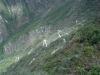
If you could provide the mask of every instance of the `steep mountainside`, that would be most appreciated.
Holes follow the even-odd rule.
[[[2,30],[4,33],[1,32],[2,35],[0,41],[1,39],[1,42],[7,38],[7,36],[8,36],[17,31],[18,28],[18,31],[27,26],[31,22],[37,18],[41,18],[40,17],[43,19],[47,19],[45,18],[48,17],[47,22],[46,24],[50,24],[53,22],[48,22],[48,20],[52,20],[50,19],[55,18],[54,21],[60,20],[61,22],[66,21],[66,24],[70,25],[70,21],[73,25],[73,21],[77,20],[81,23],[82,23],[89,20],[93,20],[94,17],[99,16],[99,0],[91,1],[84,0],[86,1],[80,0],[75,0],[77,1],[72,0],[68,1],[70,0],[45,0],[47,1],[43,0],[12,0],[14,1],[8,0],[0,0],[0,4],[1,8],[0,9],[1,23],[2,23],[4,29],[1,28],[2,27],[2,26],[0,27]],[[42,21],[45,22],[45,21],[46,20]],[[65,19],[66,18],[68,19]],[[20,27],[21,26],[23,27]]]
[[[50,63],[49,65],[48,61],[46,66],[45,61],[46,63],[47,59],[52,58],[54,59],[52,54],[59,50],[64,50],[62,49],[70,39],[72,35],[72,33],[76,31],[77,29],[81,27],[85,24],[89,23],[95,19],[96,18],[100,16],[100,1],[98,0],[53,0],[0,0],[0,45],[0,62],[1,64],[0,73],[2,72],[6,72],[6,68],[10,66],[13,62],[14,66],[13,64],[9,69],[11,73],[9,74],[8,72],[3,74],[16,75],[17,71],[19,74],[17,75],[23,75],[20,73],[20,69],[24,71],[28,70],[33,72],[35,70],[37,71],[38,69],[41,70],[46,71],[50,73],[50,75],[56,75],[54,74],[60,75],[58,74],[62,75],[64,74],[57,73],[51,74],[54,72],[51,72],[52,70],[49,72],[47,68],[47,66],[48,64],[50,67]],[[36,61],[36,66],[33,67],[34,63],[32,66],[31,64],[35,59]],[[56,65],[55,66],[56,68],[58,64],[57,62],[57,65],[55,60],[51,62],[51,65],[54,64],[53,62],[55,62]],[[59,60],[63,58],[63,55],[61,55],[61,58],[58,58]],[[70,58],[71,58],[69,54],[68,60]],[[75,52],[70,52],[70,51],[68,52],[73,53]],[[52,59],[48,60],[49,62]],[[31,72],[27,72],[30,73],[31,75]],[[76,53],[75,56],[77,56]],[[47,56],[47,58],[44,57]],[[54,67],[54,66],[51,67],[55,68]],[[25,68],[28,67],[30,68]],[[35,68],[37,69],[33,69],[34,68]]]
[[[77,1],[69,0],[71,1],[67,0],[63,1],[61,0],[49,1],[51,2],[47,1],[46,2],[41,0],[40,1],[34,0],[35,1],[28,0],[30,1],[26,1],[20,0],[22,1],[15,0],[11,2],[10,0],[5,0],[4,3],[5,3],[5,7],[2,12],[1,14],[3,18],[3,19],[8,21],[8,24],[5,24],[3,32],[6,32],[4,33],[1,32],[1,35],[5,35],[3,36],[1,36],[1,42],[3,39],[3,37],[7,38],[8,35],[12,34],[10,38],[8,38],[6,43],[5,43],[3,47],[4,47],[4,52],[8,54],[13,52],[14,51],[18,51],[24,49],[19,47],[19,46],[23,47],[24,46],[26,47],[25,43],[26,44],[28,44],[27,42],[31,40],[28,40],[36,37],[34,36],[35,37],[30,36],[33,35],[35,33],[40,33],[35,35],[39,35],[45,36],[45,38],[50,34],[57,32],[57,30],[61,30],[66,27],[67,28],[77,24],[83,24],[88,22],[92,20],[96,17],[99,16],[99,0],[94,1],[90,1],[76,0]],[[41,8],[43,8],[46,10],[42,12],[37,11]],[[12,48],[12,46],[9,46],[11,42],[11,44],[12,44],[14,48]],[[56,5],[56,3],[60,3],[60,5]],[[22,15],[21,12],[19,12],[17,11],[22,10]],[[9,11],[8,8],[12,10],[13,11]],[[27,46],[27,48],[31,45],[33,44],[29,44],[29,46]],[[5,13],[7,12],[7,9],[9,13]],[[30,7],[34,7],[34,11],[33,8]],[[47,2],[48,4],[48,5],[46,4]],[[14,15],[11,14],[14,13]],[[33,18],[30,17],[32,17],[33,15]],[[6,50],[7,48],[7,52]],[[46,8],[47,7],[49,8]],[[34,12],[34,15],[33,14]],[[30,20],[32,21],[29,21]],[[23,38],[24,37],[26,38]],[[24,41],[21,41],[22,40]]]
[[[4,75],[37,75],[70,75],[100,75],[100,29],[99,31],[100,25],[100,17],[92,22],[80,28],[75,32],[70,35],[69,37],[67,36],[63,37],[59,39],[58,39],[50,44],[47,48],[41,46],[34,50],[34,52],[27,54],[17,62],[12,64],[10,67],[8,67],[6,71],[1,74]],[[64,37],[66,40],[66,44],[63,40]],[[85,30],[88,28],[88,31]],[[90,39],[91,36],[91,41]]]

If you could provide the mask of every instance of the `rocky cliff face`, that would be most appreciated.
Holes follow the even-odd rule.
[[[8,43],[4,45],[4,52],[7,54],[9,54],[23,50],[25,50],[31,46],[34,45],[32,46],[36,45],[37,42],[42,42],[43,38],[44,38],[45,40],[49,33],[50,35],[51,32],[50,28],[52,27],[48,26],[50,27],[45,26],[39,28],[38,29],[32,30],[31,30],[27,33],[25,33],[21,35],[13,40],[9,41]],[[42,45],[42,44],[41,43],[41,45]]]
[[[7,29],[5,25],[5,21],[6,23],[7,21],[3,19],[1,15],[0,16],[0,42],[1,42],[5,39],[7,38],[8,34]]]
[[[1,19],[0,20],[5,22],[1,23],[5,25],[5,29],[3,30],[3,32],[7,32],[2,35],[5,35],[5,37],[4,36],[1,36],[1,41],[0,42],[2,42],[3,40],[5,40],[5,37],[7,38],[8,35],[10,36],[12,33],[16,32],[17,29],[20,28],[22,25],[28,24],[32,19],[35,19],[35,17],[37,17],[39,15],[39,16],[42,16],[40,14],[43,14],[45,12],[44,16],[46,13],[47,10],[49,11],[50,9],[54,8],[54,5],[57,1],[55,3],[53,3],[54,1],[53,1],[52,0],[50,1],[50,0],[47,1],[44,1],[44,0],[14,0],[14,1],[11,1],[11,0],[2,0],[0,2],[1,9],[0,9],[0,15],[2,16],[0,17]],[[33,16],[34,18],[31,17]],[[53,4],[52,6],[51,4]],[[4,37],[3,39],[2,37]],[[58,1],[59,2],[60,0]],[[7,35],[6,35],[7,34]]]
[[[22,25],[23,25],[29,22],[29,16],[27,15],[24,16],[23,11],[23,5],[17,1],[13,2],[15,1],[5,0],[1,0],[0,3],[1,8],[0,11],[0,17],[1,19],[0,20],[4,23],[2,23],[4,27],[5,25],[5,29],[3,29],[4,34],[2,35],[6,35],[5,36],[7,39],[7,36],[9,36],[16,31],[16,29]],[[1,42],[4,40],[5,40],[5,38],[3,38],[3,40]]]

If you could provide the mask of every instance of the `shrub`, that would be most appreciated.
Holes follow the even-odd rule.
[[[95,54],[96,52],[95,48],[94,50],[93,47],[89,46],[86,46],[83,51],[83,54],[81,55],[86,56],[90,56]]]
[[[83,74],[85,71],[85,69],[80,67],[79,66],[77,71],[81,74]]]
[[[92,23],[88,25],[86,25],[82,28],[80,30],[80,38],[82,42],[89,43],[91,45],[97,44],[98,42],[99,40],[100,42],[100,28],[99,30],[100,26]]]
[[[98,65],[90,64],[90,69],[88,73],[86,74],[89,75],[100,75],[100,65],[96,66]]]
[[[84,66],[84,68],[80,68],[80,66],[77,71],[77,72],[83,75],[83,74],[88,75],[100,75],[100,65],[98,65],[90,64],[88,68],[89,69],[88,72],[85,68]]]

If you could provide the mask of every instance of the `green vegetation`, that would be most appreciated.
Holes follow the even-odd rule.
[[[78,67],[78,70],[77,71],[81,74],[82,74],[86,71],[84,70],[86,69]]]
[[[92,45],[97,44],[100,40],[100,25],[98,24],[90,23],[92,24],[86,25],[80,30],[80,35],[82,43],[83,42],[88,43]]]
[[[81,14],[83,14],[87,13],[87,15],[83,16],[82,15],[82,20],[86,19],[88,21],[86,16],[90,16],[92,15],[90,13],[88,14],[88,12],[91,12],[96,7],[92,8],[91,7],[94,2],[93,0],[91,2],[86,0],[81,4],[80,3],[79,7],[76,6],[78,3],[72,0],[70,0],[65,3],[64,3],[57,7],[49,11],[47,11],[47,14],[42,16],[41,14],[37,16],[36,16],[34,12],[30,12],[28,6],[24,7],[23,8],[24,14],[21,16],[26,16],[30,19],[29,23],[27,23],[18,28],[16,27],[17,23],[17,21],[16,16],[13,16],[11,11],[10,13],[7,7],[7,4],[4,4],[4,10],[3,8],[0,8],[0,12],[1,16],[8,21],[9,21],[9,24],[6,23],[6,26],[10,35],[7,39],[0,44],[0,55],[1,53],[0,58],[0,73],[3,72],[2,75],[66,75],[64,74],[69,75],[71,74],[76,75],[100,75],[100,51],[100,20],[99,18],[90,23],[87,24],[81,27],[81,20],[76,23],[75,20],[78,20]],[[3,54],[3,50],[3,46],[10,41],[16,42],[15,39],[17,40],[17,39],[20,35],[27,34],[30,32],[28,31],[39,29],[45,26],[51,26],[51,30],[50,34],[45,35],[42,31],[46,31],[44,27],[42,30],[41,37],[37,37],[37,36],[33,38],[35,40],[33,45],[30,46],[26,49],[12,54],[7,56]],[[42,42],[44,38],[48,40],[48,46],[47,48],[42,46]],[[60,38],[58,37],[57,30],[61,30],[60,29],[65,32],[61,32],[62,37]],[[45,7],[44,4],[38,4],[40,5],[36,5],[37,9],[41,7]],[[69,35],[70,36],[66,35],[66,32],[74,30],[72,31],[74,32]],[[21,59],[17,62],[14,61],[16,61],[15,59],[18,55]],[[27,54],[32,48],[33,50],[31,54]],[[14,30],[11,29],[15,29],[16,32],[10,33]],[[77,32],[75,28],[80,28]],[[62,40],[65,39],[66,39],[66,43]],[[8,5],[10,6],[9,3],[9,1],[7,0]],[[1,3],[0,5],[1,7],[3,6]],[[81,7],[80,5],[81,5],[85,5]],[[98,10],[98,9],[99,8],[95,9]],[[94,14],[95,10],[94,12],[92,14]],[[22,1],[25,2],[24,0]],[[80,11],[75,11],[78,10]],[[92,66],[91,64],[92,62]]]
[[[86,74],[89,75],[100,75],[100,65],[98,65],[90,64],[90,68],[89,66],[90,69],[88,73]]]
[[[78,72],[83,75],[83,74],[86,75],[100,75],[100,65],[98,65],[90,64],[88,67],[88,72],[86,68],[81,68],[79,67],[77,71]]]
[[[95,53],[98,51],[96,50],[90,46],[88,46],[83,49],[83,54],[84,56],[88,56],[95,55]]]

